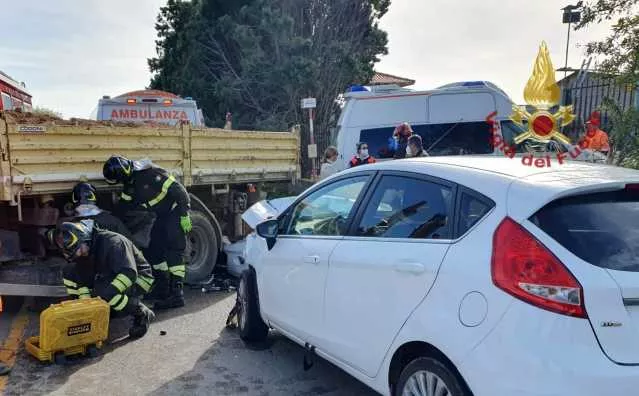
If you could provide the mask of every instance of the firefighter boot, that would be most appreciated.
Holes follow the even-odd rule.
[[[164,300],[169,297],[170,287],[170,281],[169,277],[168,272],[164,271],[158,271],[154,274],[154,278],[153,286],[150,292],[145,295],[143,299],[146,300]]]
[[[159,310],[181,307],[185,305],[183,293],[183,286],[181,278],[171,276],[169,291],[169,294],[167,298],[162,300],[157,301],[154,305],[154,309]]]
[[[133,324],[129,331],[129,336],[132,338],[139,338],[144,336],[147,332],[151,322],[155,319],[155,314],[147,307],[143,304],[139,303],[135,310],[135,312],[133,315]]]

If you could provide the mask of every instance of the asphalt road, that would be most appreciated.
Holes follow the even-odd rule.
[[[159,314],[145,338],[132,341],[128,339],[128,319],[112,320],[109,341],[98,358],[82,358],[63,366],[41,364],[20,348],[13,370],[6,382],[4,391],[6,395],[92,395],[107,394],[130,395],[144,394],[159,395],[345,395],[352,396],[377,394],[327,362],[317,358],[312,370],[303,371],[303,349],[277,334],[271,334],[266,345],[248,347],[240,340],[237,331],[224,329],[225,319],[234,301],[234,293],[216,293],[203,294],[198,291],[189,291],[187,307]],[[38,313],[22,310],[30,317],[25,332],[25,338],[38,332]],[[7,324],[20,314],[14,312],[3,317],[3,333],[7,333]],[[160,335],[160,331],[165,331],[167,335]]]

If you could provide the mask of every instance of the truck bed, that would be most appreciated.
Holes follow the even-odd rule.
[[[21,116],[17,117],[7,113],[0,113],[0,200],[15,203],[17,197],[67,192],[81,179],[86,178],[99,188],[105,186],[102,176],[102,165],[111,154],[119,154],[134,159],[149,158],[158,165],[163,167],[180,179],[187,187],[201,185],[243,183],[254,183],[266,181],[292,181],[299,176],[299,131],[295,129],[289,132],[233,131],[206,128],[198,130],[186,124],[174,126],[144,125],[76,120],[64,121]]]

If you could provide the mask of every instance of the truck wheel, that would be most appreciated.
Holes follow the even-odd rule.
[[[213,271],[218,255],[218,246],[216,232],[213,226],[206,215],[198,211],[191,211],[191,217],[193,226],[192,230],[187,236],[187,244],[185,253],[186,259],[186,283],[197,283],[207,279]]]
[[[237,313],[240,336],[245,342],[260,342],[265,340],[268,335],[269,329],[260,316],[256,277],[253,270],[247,270],[242,273],[238,288],[238,295],[239,309]]]
[[[64,352],[56,352],[54,355],[54,362],[59,365],[65,365],[67,362],[67,358]]]

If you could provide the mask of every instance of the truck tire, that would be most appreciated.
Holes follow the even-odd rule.
[[[185,253],[186,259],[186,283],[195,284],[207,280],[214,268],[216,263],[219,249],[218,250],[217,235],[215,229],[205,214],[195,210],[190,213],[193,228],[187,236],[187,244]]]

